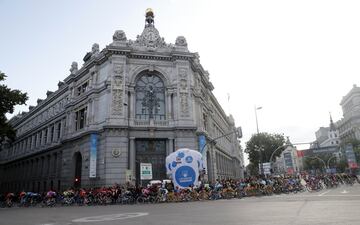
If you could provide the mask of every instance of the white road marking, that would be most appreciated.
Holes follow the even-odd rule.
[[[326,197],[360,197],[360,195],[326,195]]]
[[[349,193],[345,190],[344,190],[340,193],[344,194]]]
[[[89,222],[95,222],[110,221],[127,219],[132,218],[149,215],[148,214],[150,213],[145,213],[140,212],[136,213],[128,213],[116,214],[104,215],[88,217],[79,218],[79,219],[72,220],[72,222],[84,222],[82,223]]]
[[[322,196],[330,192],[332,190],[327,190],[329,191],[326,191],[318,195],[318,196]]]

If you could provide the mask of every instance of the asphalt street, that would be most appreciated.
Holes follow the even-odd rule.
[[[36,207],[34,208],[10,208],[0,209],[0,225],[77,225],[81,224],[85,225],[111,225],[115,224],[128,225],[142,225],[146,224],[153,225],[221,225],[233,224],[242,225],[310,225],[314,224],[325,225],[333,225],[337,224],[346,225],[360,225],[360,185],[343,186],[336,189],[324,190],[320,192],[276,195],[263,197],[252,197],[240,199],[210,201],[198,202],[132,205],[97,206],[81,207],[77,206],[65,207],[43,208]]]

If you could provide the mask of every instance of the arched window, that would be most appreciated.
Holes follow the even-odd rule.
[[[144,74],[137,80],[135,89],[136,91],[136,118],[144,120],[144,119],[148,119],[152,118],[156,120],[165,120],[165,91],[164,84],[161,78],[155,74],[150,72]]]

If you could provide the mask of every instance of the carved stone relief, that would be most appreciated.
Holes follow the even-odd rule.
[[[176,38],[175,45],[178,46],[187,47],[187,42],[184,36],[179,36]]]
[[[113,36],[113,41],[125,41],[125,43],[127,39],[126,36],[125,32],[122,30],[119,30],[115,31],[115,32]]]
[[[123,71],[123,66],[119,64],[115,64],[113,69],[114,75],[112,81],[112,113],[115,115],[120,115],[122,114],[123,102],[123,88],[124,84],[123,79],[124,79],[123,76],[124,69]]]
[[[70,70],[71,74],[76,74],[76,73],[78,70],[78,63],[74,61],[75,62],[72,62]],[[60,85],[62,83],[63,85],[63,82],[60,83],[59,81]],[[58,86],[60,87],[59,83]]]
[[[92,54],[95,55],[99,53],[100,52],[99,45],[100,44],[94,43],[92,46]]]
[[[123,100],[123,91],[118,89],[113,89],[112,94],[112,110],[114,115],[120,115],[122,114]]]
[[[182,116],[185,117],[189,116],[189,110],[188,93],[187,68],[179,68],[178,72],[179,78],[179,83],[180,101],[180,107]]]
[[[180,94],[180,98],[181,110],[182,116],[186,116],[185,117],[189,116],[189,110],[188,95],[187,93],[182,93]]]
[[[187,89],[187,80],[185,79],[181,79],[180,82],[180,92],[181,92],[185,91],[186,93]]]
[[[123,77],[121,76],[115,76],[113,80],[113,89],[121,89],[122,91],[123,87]]]
[[[167,47],[167,44],[165,43],[164,38],[160,37],[158,30],[154,27],[146,27],[142,33],[141,35],[138,35],[136,40],[133,45],[133,47],[145,47],[149,50],[154,50],[158,48],[163,48]]]
[[[187,78],[187,69],[185,68],[179,68],[179,77],[183,78]]]
[[[114,67],[114,73],[115,75],[119,75],[122,76],[123,74],[123,66],[119,64],[115,64]]]

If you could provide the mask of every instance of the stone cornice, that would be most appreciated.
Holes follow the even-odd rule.
[[[39,112],[41,110],[45,108],[56,99],[66,92],[67,90],[68,92],[68,86],[66,86],[61,89],[58,90],[45,99],[31,110],[24,115],[19,118],[16,118],[16,116],[11,119],[10,118],[10,123],[13,127],[17,126],[21,123],[28,119],[32,116]]]
[[[17,140],[20,140],[32,133],[47,124],[51,124],[51,121],[55,121],[62,117],[66,115],[66,110],[71,107],[73,107],[81,103],[85,100],[90,98],[92,95],[96,95],[103,91],[107,89],[106,85],[104,85],[98,88],[89,90],[88,92],[71,102],[70,102],[63,106],[63,109],[65,109],[50,119],[43,122],[42,123],[35,126],[31,129],[29,130],[17,137]],[[24,121],[19,121],[19,123],[15,126],[17,126]],[[26,114],[25,117],[27,116]]]
[[[51,123],[50,121],[56,121],[60,119],[66,115],[66,111],[65,110],[55,116],[50,120],[45,121],[35,126],[31,129],[27,131],[20,135],[21,136],[16,137],[16,141],[13,143],[16,143],[24,139],[24,138],[28,138],[29,134],[31,134],[32,135],[35,131],[35,133],[39,131],[39,128],[42,128]]]
[[[132,48],[127,47],[107,46],[105,51],[107,57],[114,54],[117,55],[124,55],[128,58],[132,58],[150,60],[166,61],[185,60],[189,61],[194,57],[193,53],[173,51],[169,53],[165,52],[147,51],[137,51],[130,49]]]

